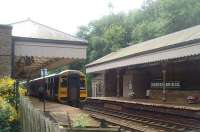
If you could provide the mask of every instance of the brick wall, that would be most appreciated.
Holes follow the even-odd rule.
[[[0,77],[6,76],[10,76],[11,74],[11,57],[12,49],[11,51],[12,47],[12,38],[11,34],[12,28],[10,26],[4,25],[0,25]]]

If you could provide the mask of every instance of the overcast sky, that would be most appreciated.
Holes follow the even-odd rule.
[[[108,7],[109,3],[112,3],[113,7],[113,12],[116,13],[121,11],[126,12],[130,10],[137,9],[141,7],[143,0],[2,0],[1,2],[1,6],[0,10],[1,14],[0,20],[0,24],[7,24],[27,19],[28,17],[40,23],[47,25],[65,32],[70,34],[74,34],[78,31],[78,27],[82,25],[86,25],[92,20],[98,19],[105,15],[109,14],[110,11]]]

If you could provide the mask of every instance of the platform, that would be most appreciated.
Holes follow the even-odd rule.
[[[70,124],[70,122],[73,123],[74,119],[77,119],[77,115],[78,116],[82,115],[87,116],[89,122],[87,127],[97,127],[99,126],[99,122],[94,119],[91,117],[90,117],[88,113],[78,108],[73,107],[63,104],[58,103],[56,102],[52,102],[46,101],[45,114],[48,116],[57,123],[59,123],[59,125],[64,127],[68,127]],[[43,102],[39,101],[39,99],[31,97],[29,97],[31,102],[35,108],[41,111],[43,111]],[[71,124],[72,125],[74,124]]]
[[[182,116],[198,118],[200,119],[200,104],[186,104],[188,103],[183,104],[174,102],[163,102],[158,100],[146,99],[133,99],[127,98],[109,97],[91,97],[87,99],[86,103],[89,103],[89,105],[95,105],[101,107],[103,107],[120,111],[124,111],[126,112],[134,110],[143,110],[157,112],[165,113],[169,114],[173,114]]]

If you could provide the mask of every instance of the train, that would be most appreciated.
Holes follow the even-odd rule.
[[[61,103],[66,103],[72,105],[78,105],[80,101],[85,99],[87,96],[86,78],[84,74],[82,72],[75,70],[66,70],[58,73],[48,75],[48,76],[37,78],[29,81],[28,83],[27,92],[29,96],[41,97],[40,96],[40,88],[42,87],[44,92],[43,96],[45,96],[45,98],[51,100],[55,100]]]

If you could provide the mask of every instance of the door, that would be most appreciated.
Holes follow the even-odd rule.
[[[76,107],[79,105],[80,99],[80,76],[75,74],[71,74],[73,75],[69,75],[68,85],[68,87],[69,85],[68,90],[69,104],[73,106],[77,106]]]
[[[123,76],[123,97],[129,97],[129,94],[133,91],[132,80],[132,74],[127,74]]]

